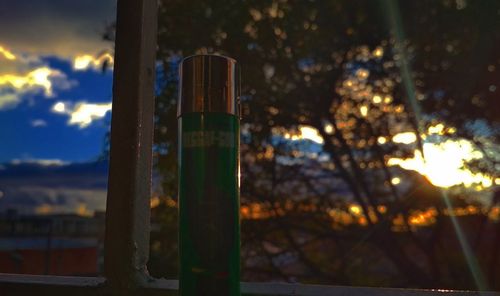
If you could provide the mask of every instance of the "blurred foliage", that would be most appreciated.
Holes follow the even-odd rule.
[[[498,97],[500,57],[500,1],[291,1],[284,0],[264,1],[169,0],[159,2],[158,55],[161,66],[159,94],[156,104],[155,157],[162,178],[164,195],[153,216],[159,227],[152,235],[152,249],[149,267],[152,275],[173,277],[177,266],[176,243],[172,236],[176,231],[175,203],[177,188],[177,105],[178,66],[181,59],[192,54],[213,53],[228,55],[238,60],[242,69],[242,98],[243,108],[241,153],[242,185],[241,191],[242,213],[242,256],[244,280],[257,281],[281,280],[328,284],[477,289],[455,236],[439,191],[419,174],[386,166],[390,157],[412,157],[415,146],[393,143],[390,139],[398,133],[410,131],[419,134],[438,122],[456,131],[444,133],[443,137],[468,138],[487,156],[470,164],[471,168],[493,175],[498,175]],[[465,233],[470,238],[491,289],[500,289],[500,257],[494,246],[500,246],[500,226],[484,219],[484,215],[475,214],[470,217],[487,236],[475,235],[474,228]],[[305,126],[317,130],[324,142],[320,144],[291,140]],[[432,213],[433,225],[416,228],[409,223],[414,213]],[[479,206],[459,192],[451,197],[457,207]],[[401,189],[392,183],[395,173],[408,185]]]

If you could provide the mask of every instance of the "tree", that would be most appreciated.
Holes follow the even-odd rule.
[[[476,55],[491,44],[498,44],[500,24],[494,16],[500,5],[496,2],[474,2],[463,8],[451,1],[395,2],[391,1],[266,1],[228,2],[195,0],[191,1],[161,1],[159,14],[158,57],[162,62],[161,92],[158,96],[155,138],[158,167],[162,171],[166,196],[176,199],[176,126],[177,68],[181,57],[197,53],[221,53],[235,58],[241,63],[243,100],[242,200],[246,210],[258,206],[256,219],[243,220],[245,261],[247,277],[265,274],[267,279],[275,278],[325,283],[389,285],[423,287],[475,288],[472,278],[467,274],[463,257],[441,259],[444,231],[450,227],[443,215],[446,207],[437,196],[437,189],[417,175],[398,171],[387,165],[388,158],[412,156],[416,147],[394,143],[390,139],[398,133],[411,131],[419,135],[431,125],[442,122],[446,128],[443,136],[469,138],[485,155],[475,166],[488,174],[496,174],[498,155],[490,148],[498,142],[498,132],[478,137],[477,129],[469,128],[475,121],[494,129],[499,123],[495,110],[495,90],[488,84],[495,78],[499,56],[490,47],[472,69],[477,78],[484,74],[485,80],[463,78],[470,65],[468,57]],[[317,131],[324,141],[322,145],[304,147],[306,142],[286,140],[305,126]],[[431,208],[436,211],[436,222],[423,231],[410,225],[412,214]],[[460,286],[454,285],[453,274],[444,268],[446,260],[454,260],[466,275]],[[396,172],[416,189],[402,190],[392,183]],[[357,223],[334,223],[339,217],[354,219]],[[401,233],[393,230],[396,220],[401,222]],[[428,34],[422,34],[422,27],[428,28]],[[376,260],[370,259],[370,254],[378,254]],[[483,22],[475,24],[478,16]],[[355,203],[359,208],[350,208]]]

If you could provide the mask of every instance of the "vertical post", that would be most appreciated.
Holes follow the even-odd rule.
[[[119,0],[117,4],[115,59],[113,85],[113,103],[110,146],[110,165],[106,214],[106,229],[104,257],[104,272],[108,283],[118,295],[126,295],[140,284],[147,276],[146,266],[149,254],[149,238],[152,150],[153,129],[156,37],[157,17],[157,0]]]

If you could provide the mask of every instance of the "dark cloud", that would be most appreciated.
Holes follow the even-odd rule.
[[[88,214],[98,210],[105,210],[107,187],[107,162],[82,163],[59,165],[49,165],[41,163],[29,162],[30,163],[3,164],[0,170],[0,213],[12,208],[26,214],[37,213],[82,213],[82,208]]]
[[[0,44],[10,48],[15,51],[27,52],[40,55],[56,55],[62,57],[73,57],[79,54],[86,53],[93,54],[110,47],[109,43],[102,41],[101,35],[106,25],[114,21],[116,12],[116,0],[81,0],[77,1],[59,0],[0,0]]]
[[[30,160],[25,162],[21,161],[15,161],[10,163],[0,164],[0,213],[5,212],[10,209],[14,209],[21,213],[27,214],[68,213],[91,214],[95,211],[101,211],[105,210],[107,191],[108,167],[107,161],[103,161],[67,164],[53,160]],[[160,186],[162,178],[155,172],[153,178],[153,188],[154,196],[162,193]]]

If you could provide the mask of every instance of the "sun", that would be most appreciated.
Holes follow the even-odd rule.
[[[407,170],[414,170],[425,176],[433,185],[444,188],[448,188],[457,185],[462,185],[466,187],[476,186],[478,190],[492,186],[493,182],[492,178],[480,173],[475,173],[463,167],[465,162],[475,159],[479,159],[483,157],[482,153],[474,149],[472,144],[464,139],[459,140],[450,140],[440,143],[424,143],[423,147],[425,158],[419,150],[415,150],[413,158],[389,158],[387,165],[398,165]]]

